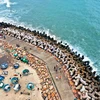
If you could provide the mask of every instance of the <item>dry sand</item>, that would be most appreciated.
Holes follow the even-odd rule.
[[[9,84],[11,83],[9,78],[15,77],[14,76],[14,74],[17,73],[22,73],[23,69],[29,69],[30,73],[33,73],[27,76],[22,76],[22,77],[21,79],[19,74],[18,76],[19,80],[19,84],[21,85],[21,90],[15,94],[15,92],[12,86],[11,90],[8,92],[6,92],[2,89],[0,89],[0,100],[43,100],[43,98],[41,96],[41,90],[38,91],[37,89],[38,87],[41,88],[40,81],[38,76],[36,72],[36,71],[26,64],[25,64],[21,62],[17,62],[21,65],[20,66],[19,68],[15,70],[12,66],[9,66],[8,69],[5,70],[8,71],[8,75],[6,76],[5,77],[4,82],[5,84]],[[35,84],[35,87],[33,91],[28,90],[26,87],[29,82],[31,82]],[[25,89],[25,92],[29,92],[31,94],[29,95],[21,94],[19,93],[24,91]],[[3,71],[0,69],[0,75],[1,75]]]

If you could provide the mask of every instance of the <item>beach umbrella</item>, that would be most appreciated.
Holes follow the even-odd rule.
[[[32,90],[34,88],[34,84],[32,83],[28,83],[27,85],[27,89],[30,90]]]
[[[23,71],[23,75],[26,76],[29,74],[29,70],[28,69],[24,69]]]
[[[8,68],[8,63],[2,63],[0,67],[1,67],[2,71],[3,70]]]
[[[6,86],[5,84],[3,88],[5,92],[9,92],[11,89],[10,85],[8,84],[6,84]]]
[[[16,69],[20,68],[19,67],[19,64],[17,63],[15,63],[13,67]]]
[[[26,57],[21,58],[21,61],[25,62],[23,63],[28,63],[29,62]]]
[[[4,84],[3,82],[0,82],[0,88],[3,88]]]
[[[6,78],[4,76],[0,75],[0,81],[2,81]]]
[[[17,93],[21,88],[20,84],[15,84],[13,88]]]
[[[2,81],[6,78],[4,76],[0,75],[0,81]]]
[[[14,57],[17,57],[19,55],[16,53],[15,52]]]
[[[17,77],[13,77],[12,79],[11,77],[11,83],[13,84],[17,84],[19,80]]]

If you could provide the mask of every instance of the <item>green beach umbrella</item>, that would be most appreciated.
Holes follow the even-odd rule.
[[[16,77],[12,77],[14,78],[11,78],[11,83],[13,84],[17,84],[19,81],[20,80]]]
[[[26,57],[21,58],[21,61],[25,62],[23,63],[28,63],[29,62]]]
[[[17,57],[19,55],[16,53],[15,52],[14,57]]]
[[[24,69],[23,71],[23,75],[26,76],[29,74],[29,70],[28,69]]]
[[[5,84],[3,88],[5,92],[9,92],[11,89],[10,85],[8,84],[6,84],[6,86]]]

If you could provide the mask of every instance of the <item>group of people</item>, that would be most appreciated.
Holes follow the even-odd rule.
[[[15,27],[9,27],[11,28],[6,28],[2,29],[2,31],[5,35],[9,35],[16,38],[32,44],[43,49],[43,50],[47,51],[52,54],[60,60],[58,61],[63,63],[62,64],[64,67],[64,73],[65,75],[67,71],[70,75],[71,79],[74,83],[75,87],[74,88],[79,91],[78,93],[78,97],[83,100],[100,100],[100,82],[97,77],[94,71],[93,73],[91,69],[90,71],[90,67],[84,66],[83,64],[79,63],[74,60],[72,55],[70,55],[72,54],[66,51],[68,50],[64,50],[58,45],[57,45],[51,41],[45,39],[38,35],[39,36],[34,36],[34,34],[32,35],[33,34],[28,34],[28,32],[23,30],[21,30]],[[58,70],[56,66],[55,65],[54,69],[57,73],[57,69]]]

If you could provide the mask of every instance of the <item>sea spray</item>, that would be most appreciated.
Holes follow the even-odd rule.
[[[4,0],[4,3],[6,3],[6,7],[8,7],[9,9],[10,5],[10,1],[8,0]]]

